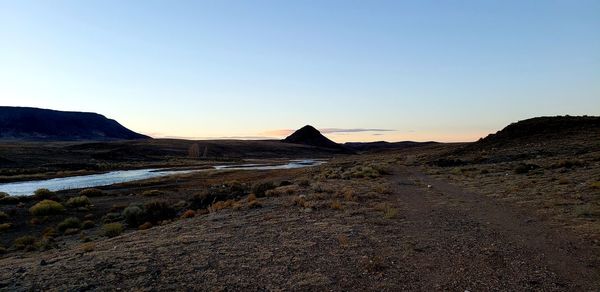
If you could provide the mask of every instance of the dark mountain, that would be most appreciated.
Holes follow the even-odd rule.
[[[323,135],[315,128],[309,125],[307,125],[296,131],[292,134],[284,139],[283,142],[287,143],[300,144],[312,146],[322,148],[334,149],[338,150],[342,152],[352,152],[352,151],[341,145],[329,139]]]
[[[600,147],[600,117],[586,116],[557,116],[553,117],[537,117],[510,124],[503,129],[482,139],[459,148],[446,155],[461,158],[463,164],[468,162],[487,163],[493,163],[522,160],[532,159],[562,155],[580,156],[599,151]]]
[[[410,141],[394,142],[379,141],[375,142],[348,142],[343,145],[347,148],[351,149],[355,151],[376,151],[396,149],[404,149],[409,148],[429,145],[438,143],[436,142],[416,142]]]
[[[477,142],[478,146],[489,145],[495,145],[512,144],[516,142],[539,142],[544,140],[561,139],[566,137],[588,133],[600,133],[600,117],[588,116],[557,116],[553,117],[538,117],[520,121],[511,124],[494,134],[491,134]]]
[[[0,140],[36,140],[59,141],[94,140],[123,140],[146,139],[150,137],[134,132],[124,127],[114,120],[105,117],[99,114],[82,112],[69,112],[35,108],[23,107],[14,107],[0,106]]]

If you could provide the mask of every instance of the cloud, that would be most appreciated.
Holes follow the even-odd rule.
[[[323,128],[318,130],[324,134],[345,134],[349,133],[370,132],[393,132],[397,130],[389,129],[367,128]],[[270,130],[260,133],[267,136],[275,136],[280,137],[287,136],[291,134],[296,130],[293,129],[276,129],[274,130]]]
[[[390,132],[397,131],[392,129],[387,129],[367,128],[325,128],[319,130],[323,133],[347,133],[368,132]]]

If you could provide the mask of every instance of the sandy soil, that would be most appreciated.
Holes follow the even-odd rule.
[[[481,291],[494,290],[597,291],[600,286],[600,261],[598,249],[580,236],[558,228],[537,217],[534,212],[507,202],[485,197],[424,174],[417,167],[396,166],[393,174],[374,179],[325,180],[326,189],[311,188],[280,196],[260,198],[261,208],[226,209],[142,231],[131,232],[111,239],[100,240],[90,244],[42,252],[9,254],[0,260],[0,289],[13,291],[26,290],[186,290],[297,290],[376,291],[423,290]],[[345,187],[357,190],[354,198],[339,193]],[[299,199],[309,203],[298,204]],[[339,207],[332,204],[341,201]]]

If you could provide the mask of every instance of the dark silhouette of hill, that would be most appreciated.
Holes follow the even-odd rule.
[[[289,136],[284,139],[283,142],[288,143],[307,145],[322,148],[335,149],[341,152],[345,152],[349,153],[353,151],[329,139],[323,135],[315,128],[309,125],[306,125]]]
[[[546,140],[563,139],[571,136],[589,133],[598,133],[600,130],[600,117],[586,116],[556,116],[554,117],[538,117],[520,121],[509,125],[497,133],[489,135],[472,145],[475,146],[495,146],[508,145],[522,142]]]
[[[37,140],[60,141],[95,140],[123,140],[146,139],[150,137],[134,132],[122,126],[116,121],[95,113],[81,112],[71,112],[25,107],[14,107],[0,106],[0,139],[5,140]]]
[[[493,163],[515,161],[563,155],[573,155],[578,156],[600,151],[600,117],[586,116],[555,116],[553,117],[537,117],[510,124],[503,129],[480,140],[466,145],[448,153],[436,163],[447,165],[462,165],[472,163]]]

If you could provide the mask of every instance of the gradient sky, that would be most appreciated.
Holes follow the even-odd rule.
[[[400,1],[274,1],[50,1],[0,0],[0,105],[31,106],[54,109],[99,112],[134,130],[157,137],[279,137],[308,123],[322,129],[335,141],[410,140],[470,141],[496,131],[513,121],[541,115],[600,115],[600,1]]]

